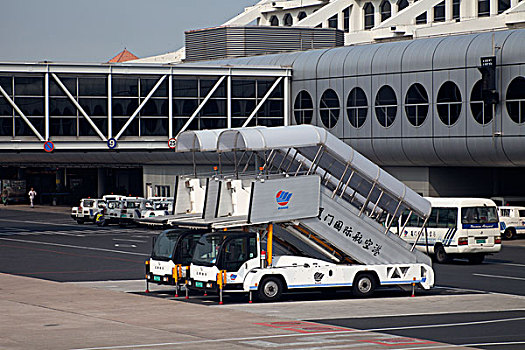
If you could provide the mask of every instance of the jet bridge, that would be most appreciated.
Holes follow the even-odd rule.
[[[402,214],[405,225],[413,214],[427,221],[432,207],[428,201],[324,129],[309,125],[267,128],[261,127],[222,130],[215,139],[206,137],[205,131],[193,131],[181,134],[178,141],[176,152],[217,152],[219,171],[213,177],[219,188],[215,203],[215,215],[204,216],[199,223],[213,228],[270,223],[277,223],[293,235],[317,246],[334,260],[358,262],[364,264],[409,263],[420,263],[431,264],[430,258],[417,250],[389,230]],[[221,173],[221,160],[226,158],[234,163],[236,169],[230,174]],[[208,212],[213,202],[207,195],[204,206]],[[261,165],[255,172],[251,170],[259,161]],[[191,219],[184,221],[189,225],[197,222]],[[238,195],[240,189],[246,193]]]

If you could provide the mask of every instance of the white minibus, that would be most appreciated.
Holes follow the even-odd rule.
[[[434,255],[436,262],[444,263],[454,258],[466,258],[472,263],[481,263],[487,254],[498,253],[501,249],[501,239],[497,207],[492,200],[480,198],[447,198],[425,197],[431,202],[432,210],[425,229],[417,242],[416,248],[430,255]],[[423,224],[422,220],[414,215],[410,216],[405,212],[399,220],[399,226],[402,230],[399,236],[410,243],[414,244]]]

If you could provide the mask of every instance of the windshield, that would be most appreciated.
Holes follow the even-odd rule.
[[[497,207],[465,207],[461,209],[462,224],[475,224],[494,223],[498,223]]]
[[[142,201],[126,201],[125,204],[125,208],[130,209],[140,209]]]
[[[109,201],[107,204],[107,208],[112,209],[120,208],[121,206],[121,202],[119,201]]]
[[[93,207],[95,203],[95,200],[83,200],[82,203],[82,207],[88,208],[89,207]]]
[[[174,248],[179,237],[181,236],[181,231],[167,230],[160,233],[157,237],[153,250],[152,257],[171,259],[173,256]]]
[[[198,241],[194,252],[192,262],[198,265],[213,266],[216,262],[217,256],[224,238],[222,235],[205,235]]]
[[[154,209],[157,210],[168,210],[168,203],[166,202],[157,202],[159,203],[154,203]]]

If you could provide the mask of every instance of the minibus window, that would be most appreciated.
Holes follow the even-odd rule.
[[[525,217],[525,210],[519,210],[519,217]]]
[[[461,209],[462,217],[462,223],[465,224],[494,223],[498,221],[497,211],[495,207],[465,207]]]
[[[457,222],[457,215],[458,209],[456,208],[438,208],[438,214],[437,227],[442,228],[448,228],[455,227]]]

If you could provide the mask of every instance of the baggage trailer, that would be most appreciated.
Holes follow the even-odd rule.
[[[215,250],[199,256],[201,245],[196,249],[190,271],[189,287],[193,289],[246,292],[252,294],[255,289],[263,300],[276,300],[275,295],[263,291],[278,289],[277,296],[285,289],[308,288],[355,287],[358,294],[367,295],[380,285],[396,285],[406,289],[416,285],[426,289],[433,287],[434,279],[430,257],[414,249],[420,238],[431,211],[430,203],[409,188],[324,129],[308,125],[267,128],[262,127],[221,130],[211,142],[206,131],[188,131],[179,135],[176,152],[215,152],[218,156],[218,172],[207,179],[207,187],[214,188],[212,196],[205,195],[203,212],[210,212],[199,219],[189,218],[169,221],[173,226],[206,228],[213,231],[228,230],[203,236],[200,243],[213,246]],[[270,244],[267,248],[271,253],[262,252],[260,243],[264,236],[273,240],[273,224],[277,225],[297,239],[313,247],[323,255],[323,259],[293,255],[272,256]],[[390,230],[402,213],[421,218],[423,224],[412,245],[404,241]],[[228,159],[235,167],[231,174],[222,173],[221,160]],[[243,247],[244,252],[231,261],[230,241],[237,241],[236,251]],[[263,164],[255,173],[247,170],[255,163]],[[274,282],[267,289],[267,278]]]

